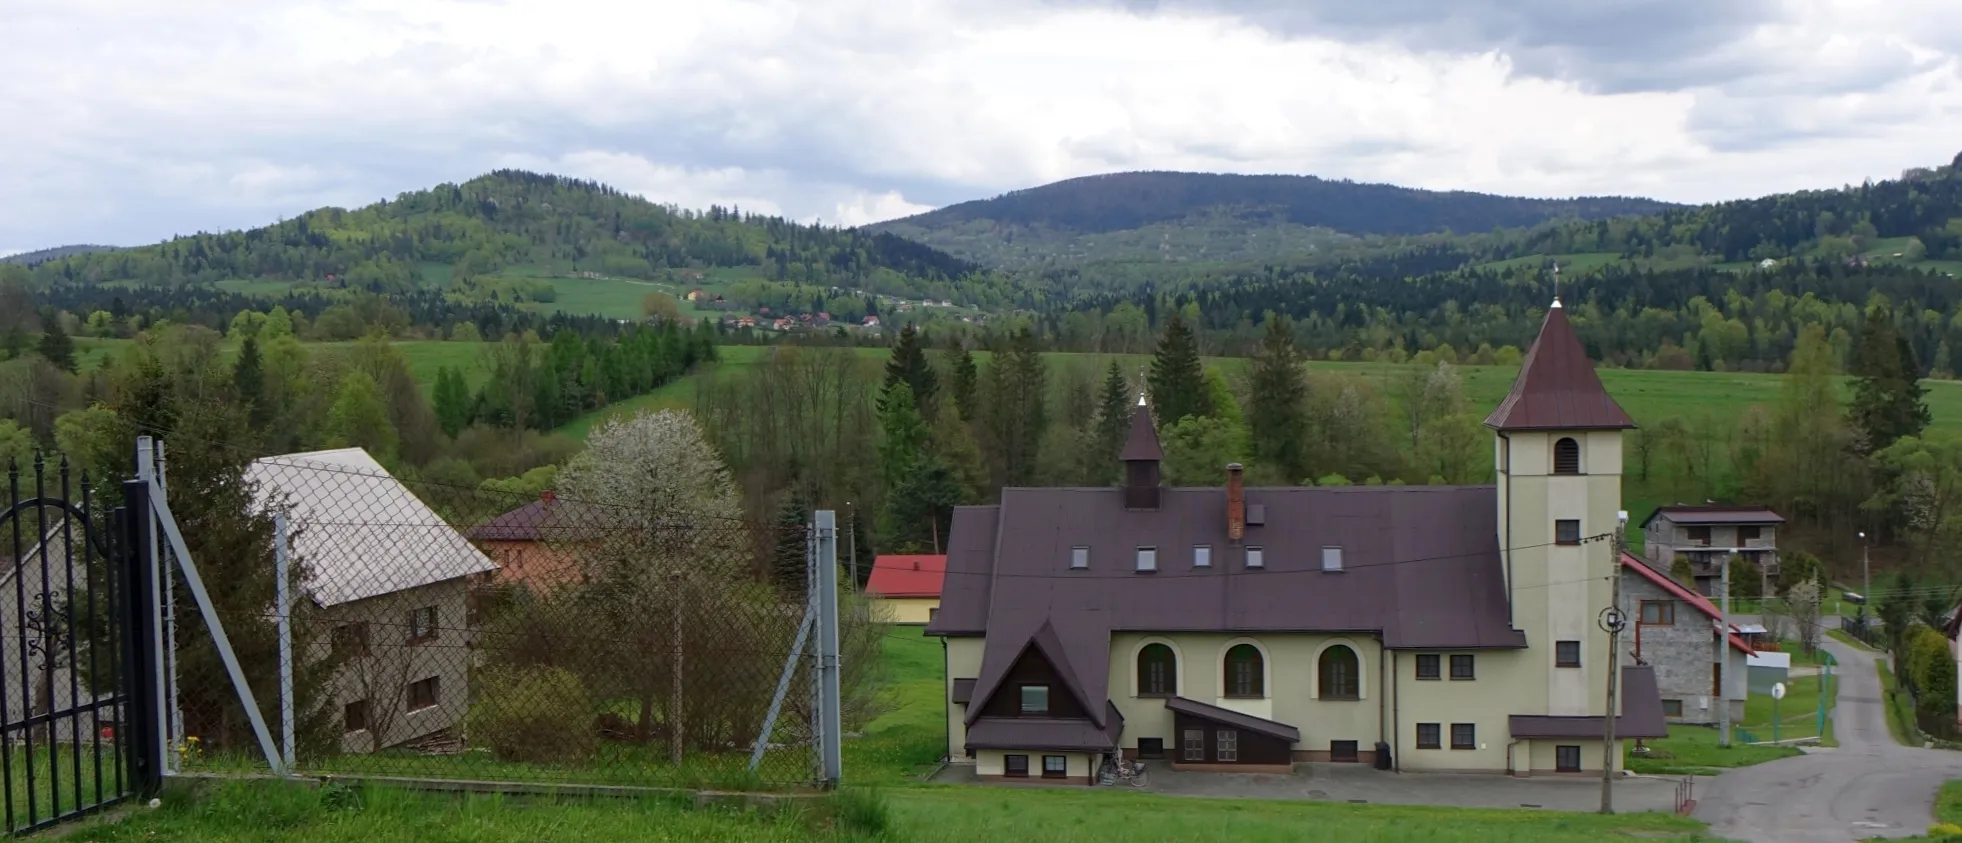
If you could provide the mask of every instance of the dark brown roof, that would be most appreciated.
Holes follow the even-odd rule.
[[[976,680],[972,678],[955,678],[952,683],[950,698],[951,702],[964,704],[970,702]]]
[[[1106,701],[1098,710],[1104,715],[1102,725],[1086,719],[1037,718],[1022,717],[980,718],[969,725],[966,734],[967,749],[1008,749],[1107,752],[1116,749],[1124,718],[1114,705]]]
[[[1783,523],[1785,519],[1767,507],[1758,506],[1704,505],[1677,505],[1658,506],[1640,525],[1645,527],[1659,517],[1667,517],[1671,522],[1679,524],[1770,524]]]
[[[1038,627],[1023,641],[1000,640],[1004,647],[985,647],[983,669],[971,693],[971,703],[965,721],[971,724],[979,719],[989,700],[1000,687],[1008,669],[1028,651],[1034,649],[1047,659],[1067,691],[1101,728],[1105,724],[1101,716],[1103,709],[1098,703],[1108,701],[1101,682],[1094,693],[1087,686],[1083,676],[1072,666],[1069,647],[1065,645],[1052,619]],[[1014,652],[999,665],[1000,669],[990,672],[989,665],[998,661],[996,654],[1006,652],[1012,648]],[[1083,650],[1079,641],[1078,651]]]
[[[1486,419],[1487,426],[1503,431],[1545,429],[1629,429],[1637,425],[1606,391],[1562,307],[1557,304],[1549,309],[1535,342],[1524,359],[1510,393]]]
[[[1653,668],[1646,666],[1628,666],[1622,668],[1620,689],[1621,713],[1616,722],[1616,737],[1630,739],[1655,739],[1669,736]],[[1510,715],[1509,720],[1510,736],[1515,739],[1574,739],[1599,738],[1603,736],[1605,723],[1603,716],[1572,716]]]
[[[1121,457],[1121,461],[1159,461],[1163,459],[1163,453],[1149,409],[1141,402],[1134,411],[1130,430]]]
[[[1176,696],[1166,699],[1165,706],[1168,710],[1186,714],[1216,723],[1265,735],[1291,743],[1300,742],[1300,734],[1297,727]]]
[[[929,635],[988,635],[974,698],[985,700],[1030,642],[1040,640],[1057,670],[1071,672],[1084,700],[1107,700],[1111,632],[1245,631],[1378,633],[1388,648],[1520,648],[1525,636],[1510,626],[1498,540],[1494,487],[1362,487],[1249,488],[1245,500],[1267,507],[1267,525],[1248,525],[1244,545],[1263,547],[1265,569],[1246,570],[1243,551],[1227,542],[1224,488],[1166,489],[1160,511],[1126,511],[1121,490],[1109,488],[1008,488],[999,506],[958,508],[954,516],[941,609],[927,629]],[[1135,548],[1158,547],[1157,573],[1135,573]],[[1322,547],[1341,546],[1345,571],[1321,572]],[[1088,569],[1069,570],[1070,549],[1081,544],[1091,548]],[[1212,546],[1212,567],[1192,568],[1191,547]]]
[[[523,506],[497,516],[470,530],[466,537],[473,541],[528,541],[573,540],[592,537],[597,532],[595,519],[578,516],[577,505],[564,501],[535,500]]]

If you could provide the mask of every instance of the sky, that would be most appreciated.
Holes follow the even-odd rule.
[[[199,231],[254,227],[322,205],[353,207],[507,166],[588,178],[684,208],[716,204],[854,226],[1085,174],[1146,169],[1295,174],[1532,196],[1636,195],[1693,203],[1855,183],[1952,160],[1962,148],[1962,1],[1934,0],[635,0],[5,0],[0,26],[0,254],[72,243],[135,245]]]

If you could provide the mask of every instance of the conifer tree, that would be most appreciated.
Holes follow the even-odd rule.
[[[938,387],[937,376],[927,358],[919,337],[913,325],[909,324],[902,328],[887,364],[884,387],[888,392],[895,383],[903,382],[908,385],[917,412],[922,416],[927,416],[937,397]]]
[[[1251,363],[1251,404],[1248,423],[1253,461],[1274,475],[1291,484],[1308,477],[1306,461],[1308,426],[1305,380],[1301,357],[1294,344],[1292,320],[1282,315],[1270,315],[1266,321],[1266,333]]]
[[[66,372],[74,373],[77,368],[73,341],[62,327],[57,314],[51,313],[44,317],[44,333],[38,346],[38,353],[52,364]]]
[[[232,379],[233,388],[238,400],[247,410],[249,424],[256,430],[264,426],[269,416],[264,395],[264,381],[263,362],[256,337],[248,335],[241,345],[239,357],[233,368]]]
[[[1108,367],[1104,382],[1099,393],[1097,416],[1093,430],[1093,440],[1086,454],[1086,475],[1093,484],[1104,485],[1115,482],[1118,477],[1121,452],[1129,431],[1130,419],[1137,403],[1130,387],[1117,361],[1113,360]]]
[[[1858,444],[1862,453],[1872,453],[1884,449],[1902,437],[1919,435],[1932,419],[1925,401],[1925,388],[1919,382],[1919,368],[1911,346],[1894,328],[1891,308],[1882,302],[1869,308],[1850,362],[1850,373],[1855,376],[1853,400],[1848,409],[1849,421],[1860,436]]]
[[[1164,332],[1151,365],[1148,381],[1155,422],[1162,429],[1188,417],[1206,417],[1212,414],[1211,397],[1194,335],[1181,316],[1175,313],[1168,316]]]
[[[972,355],[964,344],[958,344],[948,352],[949,386],[962,421],[972,421],[975,416],[975,406],[978,381],[978,372]]]

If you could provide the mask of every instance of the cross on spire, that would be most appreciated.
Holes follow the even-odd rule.
[[[1141,366],[1139,377],[1139,396],[1137,406],[1142,407],[1147,406],[1146,393],[1147,384],[1146,369]]]
[[[1553,301],[1550,307],[1557,308],[1562,307],[1559,298],[1559,267],[1557,261],[1552,266]]]

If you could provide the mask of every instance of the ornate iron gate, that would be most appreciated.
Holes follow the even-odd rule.
[[[134,716],[132,662],[136,641],[126,634],[132,612],[142,602],[126,599],[148,549],[137,523],[122,507],[104,513],[86,478],[72,482],[66,461],[53,471],[38,457],[25,473],[18,465],[6,469],[7,508],[0,510],[0,745],[5,831],[17,834],[40,830],[99,810],[147,790],[138,771],[127,731]]]

